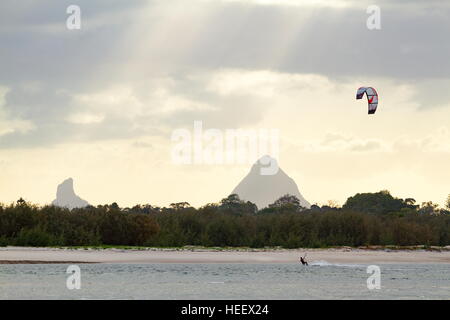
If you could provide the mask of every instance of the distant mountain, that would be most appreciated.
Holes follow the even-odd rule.
[[[69,178],[64,181],[57,187],[56,199],[51,203],[55,206],[61,207],[65,207],[70,209],[77,208],[82,208],[90,205],[89,203],[81,198],[75,194],[73,184],[73,179]]]
[[[238,194],[241,199],[247,201],[254,203],[261,209],[266,207],[274,202],[282,196],[288,194],[296,196],[300,201],[300,203],[303,207],[310,208],[310,204],[300,193],[295,181],[286,174],[280,167],[274,175],[268,175],[260,174],[268,167],[261,164],[263,157],[254,164],[247,175],[237,186],[232,192],[232,194]],[[271,161],[276,161],[276,160],[270,157]]]

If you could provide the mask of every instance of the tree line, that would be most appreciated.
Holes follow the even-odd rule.
[[[446,209],[439,208],[436,204],[428,202],[418,205],[413,198],[404,199],[394,198],[387,190],[374,193],[363,193],[350,197],[342,207],[332,203],[322,206],[314,205],[309,209],[303,208],[295,196],[285,195],[266,208],[259,210],[255,204],[241,200],[235,193],[217,203],[211,203],[196,209],[186,202],[174,203],[167,207],[157,207],[150,205],[139,205],[129,208],[120,208],[116,203],[69,210],[65,208],[50,206],[41,207],[27,202],[22,199],[10,205],[0,205],[0,245],[35,246],[94,246],[111,245],[165,247],[195,246],[216,247],[250,247],[254,248],[273,247],[295,248],[343,246],[386,245],[411,246],[415,245],[436,246],[450,245],[450,195],[447,200]]]

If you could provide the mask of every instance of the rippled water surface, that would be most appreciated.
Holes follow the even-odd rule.
[[[381,265],[381,290],[368,290],[367,285],[367,265],[342,265],[323,262],[313,262],[308,268],[297,264],[80,264],[81,274],[81,290],[70,290],[66,288],[67,270],[68,265],[61,264],[45,265],[0,265],[0,299],[450,299],[450,264]]]

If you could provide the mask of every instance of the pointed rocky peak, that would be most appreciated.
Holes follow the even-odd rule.
[[[69,208],[69,209],[86,207],[90,204],[75,194],[73,183],[73,178],[68,178],[60,184],[57,188],[56,199],[51,203],[56,206]]]
[[[266,207],[284,195],[288,194],[296,196],[300,201],[300,203],[303,207],[310,208],[310,203],[304,199],[299,190],[297,185],[294,180],[287,175],[281,168],[279,168],[277,160],[269,156],[264,156],[254,164],[247,175],[237,186],[232,192],[232,194],[238,194],[241,199],[247,201],[254,203],[261,209]]]

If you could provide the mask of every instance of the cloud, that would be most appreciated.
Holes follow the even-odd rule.
[[[398,136],[390,141],[386,141],[382,139],[366,138],[359,138],[345,134],[333,132],[329,132],[320,140],[306,141],[296,145],[303,152],[319,153],[340,152],[351,152],[364,153],[371,152],[410,155],[426,153],[432,153],[436,154],[443,153],[450,153],[450,132],[449,128],[444,126],[438,128],[419,138],[415,138],[405,135]]]
[[[352,5],[352,1],[344,0],[220,0],[226,3],[240,3],[252,5],[277,6],[283,6],[306,7],[311,6],[316,7],[325,7],[342,8],[347,6]],[[211,0],[214,1],[218,0]]]
[[[0,87],[0,137],[9,134],[18,133],[23,134],[28,132],[34,129],[33,123],[29,121],[26,121],[16,118],[8,112],[9,111],[4,109],[5,101],[5,95],[9,92],[9,88],[4,87]]]
[[[84,113],[78,113],[70,115],[67,121],[76,124],[86,124],[99,123],[103,121],[104,120],[104,116],[100,114]]]
[[[379,141],[373,140],[369,141],[361,142],[357,142],[350,147],[351,152],[352,151],[363,152],[380,150],[382,146],[382,145]]]
[[[73,93],[63,90],[53,91],[46,86],[20,87],[6,94],[5,103],[6,110],[25,122],[32,120],[35,127],[33,133],[7,130],[0,139],[0,148],[42,146],[72,142],[105,140],[139,137],[147,135],[163,135],[170,136],[170,131],[181,126],[191,126],[195,120],[203,120],[208,126],[218,128],[237,127],[254,122],[261,118],[265,109],[261,105],[262,97],[248,93],[230,92],[226,94],[207,88],[212,88],[216,77],[215,73],[206,73],[198,72],[186,77],[156,77],[145,82],[147,86],[138,81],[132,81],[126,84],[118,83],[96,92]]]
[[[412,100],[418,105],[421,110],[425,110],[431,107],[450,107],[450,79],[427,79],[411,85],[413,89],[414,93],[412,96]]]
[[[412,138],[408,136],[402,136],[398,137],[393,141],[392,146],[392,150],[396,152],[400,152],[409,154],[426,153],[450,153],[450,132],[449,128],[444,126],[435,129],[435,130],[424,136],[419,138]]]
[[[382,141],[374,139],[364,139],[342,134],[340,133],[328,132],[325,136],[321,141],[308,142],[303,145],[303,149],[306,151],[315,152],[381,152],[387,149]]]
[[[200,118],[215,127],[233,127],[258,124],[273,104],[288,103],[291,97],[304,97],[309,89],[310,96],[318,94],[317,87],[331,83],[350,84],[357,82],[381,85],[380,79],[410,88],[411,108],[447,107],[450,97],[445,93],[449,82],[450,66],[447,62],[450,51],[450,44],[444,41],[450,22],[447,18],[450,8],[431,1],[425,3],[416,1],[401,4],[381,1],[382,17],[382,31],[369,31],[366,27],[367,14],[364,7],[355,1],[321,1],[318,6],[309,1],[195,1],[191,6],[182,1],[75,1],[82,9],[82,29],[76,32],[65,29],[66,7],[74,1],[47,1],[2,2],[0,16],[2,27],[0,34],[0,85],[10,88],[1,110],[12,120],[0,139],[0,147],[49,145],[62,142],[130,137],[165,132],[175,127],[188,125]],[[376,148],[373,143],[355,149]]]

